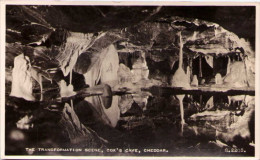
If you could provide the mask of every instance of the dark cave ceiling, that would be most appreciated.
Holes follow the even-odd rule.
[[[164,6],[160,7],[154,6],[15,6],[9,5],[7,8],[7,29],[9,29],[21,32],[21,35],[14,36],[17,33],[7,31],[7,42],[13,42],[22,40],[24,44],[39,40],[38,39],[37,35],[42,35],[52,31],[53,28],[62,28],[70,31],[86,33],[104,31],[109,31],[115,29],[120,29],[142,23],[143,22],[155,22],[161,18],[166,18],[176,16],[194,19],[199,19],[219,24],[224,28],[236,34],[241,38],[244,38],[249,41],[254,49],[255,45],[254,43],[255,39],[255,7],[233,6],[224,7],[222,6],[198,6],[194,7],[182,6]]]

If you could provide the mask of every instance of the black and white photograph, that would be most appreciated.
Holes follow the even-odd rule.
[[[114,156],[121,157],[255,157],[256,138],[255,115],[256,53],[256,5],[173,5],[153,5],[146,4],[142,5],[97,5],[85,4],[77,5],[70,3],[69,5],[25,4],[5,4],[5,44],[5,70],[4,109],[4,156],[45,156],[110,157]]]

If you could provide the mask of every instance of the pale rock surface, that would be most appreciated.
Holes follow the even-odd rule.
[[[118,74],[119,84],[122,84],[126,82],[132,82],[134,77],[132,76],[134,76],[130,69],[126,66],[124,64],[120,63],[119,65]]]
[[[80,54],[82,53],[92,46],[96,40],[105,35],[103,34],[99,34],[97,37],[95,34],[89,33],[87,34],[74,32],[70,32],[67,34],[69,34],[66,40],[66,42],[62,48],[60,48],[60,53],[56,58],[59,62],[61,66],[61,69],[65,77],[66,76],[69,74],[69,73],[74,67]]]
[[[35,99],[33,95],[32,94],[32,89],[33,83],[31,75],[30,70],[31,67],[29,58],[23,54],[19,54],[21,55],[16,56],[14,60],[14,67],[12,71],[12,86],[10,96],[19,97],[19,98],[23,98],[29,101],[34,101]]]
[[[117,51],[114,45],[110,45],[108,48],[108,50],[104,60],[103,60],[101,68],[101,83],[105,83],[110,85],[111,87],[115,86],[118,82],[118,75],[119,63],[119,59]]]
[[[194,75],[191,83],[192,86],[198,86],[198,82],[197,75]]]
[[[131,108],[134,101],[132,95],[126,94],[127,95],[123,95],[119,97],[119,106],[121,114],[124,114],[125,113]]]
[[[222,77],[220,73],[217,73],[215,76],[215,84],[223,84],[223,80]]]
[[[149,74],[149,70],[147,66],[147,64],[145,59],[145,55],[142,51],[141,56],[141,57],[137,59],[134,63],[132,67],[133,69],[131,70],[132,74],[133,72],[134,78],[133,82],[136,83],[141,80],[144,79],[148,79]]]
[[[183,42],[182,37],[180,32],[179,34],[180,42],[179,46],[180,44],[179,57],[179,66],[177,70],[174,74],[171,79],[171,86],[174,87],[180,87],[189,88],[190,86],[189,74],[188,76],[184,71],[182,66],[183,62]]]
[[[112,87],[118,83],[118,79],[117,74],[119,67],[119,60],[117,52],[114,46],[115,45],[110,45],[110,46],[102,50],[101,53],[94,55],[93,56],[91,62],[90,66],[87,72],[84,75],[86,85],[87,84],[91,87],[92,87],[98,84],[99,82],[108,84]]]
[[[68,97],[72,96],[76,94],[76,92],[74,92],[74,89],[72,84],[70,84],[67,86],[65,81],[63,80],[61,80],[59,85],[60,87],[60,96],[63,97]]]
[[[186,88],[190,87],[189,80],[188,74],[187,76],[182,68],[178,68],[176,72],[174,74],[171,80],[171,86],[176,87],[182,87]]]
[[[31,121],[33,117],[31,115],[30,117],[27,115],[25,116],[19,120],[16,124],[17,128],[22,129],[26,129],[27,130],[31,128],[33,128],[34,125],[31,123]]]
[[[246,71],[244,62],[235,62],[231,64],[230,65],[230,71],[224,78],[223,76],[223,81],[225,85],[233,87],[247,87],[248,79]]]

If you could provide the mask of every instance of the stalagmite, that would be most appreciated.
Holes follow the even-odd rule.
[[[230,72],[224,77],[223,78],[223,83],[228,86],[233,87],[248,87],[248,83],[247,76],[251,77],[249,76],[251,75],[247,75],[247,74],[244,63],[245,62],[240,62],[235,62],[230,65]]]
[[[223,80],[222,77],[220,73],[217,73],[215,76],[215,84],[223,84]]]
[[[29,58],[23,54],[19,54],[21,55],[16,56],[14,60],[14,67],[12,71],[12,86],[10,96],[19,97],[19,98],[23,98],[29,101],[34,101],[35,99],[32,94],[32,89],[33,83],[30,70],[31,67]]]
[[[192,86],[198,86],[198,82],[197,75],[194,75],[191,83]]]
[[[185,73],[182,67],[183,63],[183,42],[182,37],[180,32],[179,36],[180,34],[180,42],[179,46],[180,44],[179,57],[179,65],[177,70],[174,74],[171,80],[171,86],[176,87],[186,87],[186,88],[190,87],[189,80],[187,79],[189,79],[187,75]]]

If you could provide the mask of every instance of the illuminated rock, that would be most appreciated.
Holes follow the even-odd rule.
[[[33,128],[34,125],[31,123],[31,121],[33,117],[31,115],[30,117],[27,115],[25,116],[19,120],[16,124],[17,128],[22,129],[26,129],[27,130],[31,128]]]
[[[32,94],[32,89],[33,83],[30,70],[31,67],[29,58],[23,54],[21,54],[14,58],[14,67],[12,71],[12,87],[10,95],[11,96],[22,98],[23,98],[30,101],[34,101],[35,99]]]
[[[119,59],[117,51],[114,45],[110,45],[108,48],[106,55],[102,63],[101,70],[101,75],[100,80],[101,78],[101,83],[109,84],[111,87],[115,86],[118,82],[118,75],[119,63]]]
[[[235,62],[232,64],[230,64],[230,72],[224,77],[223,78],[223,83],[228,86],[235,87],[247,87],[248,85],[248,79],[246,71],[244,62]]]
[[[132,76],[134,76],[130,69],[126,66],[124,64],[120,63],[119,65],[118,74],[119,83],[122,84],[126,82],[132,82],[134,77]]]
[[[223,80],[222,77],[220,73],[217,73],[215,76],[215,84],[223,84]]]
[[[174,87],[183,87],[187,88],[190,87],[189,78],[189,77],[184,71],[182,67],[183,61],[183,43],[181,33],[179,34],[180,36],[180,42],[179,46],[180,44],[179,57],[179,66],[177,70],[174,74],[171,79],[171,86]]]
[[[132,74],[133,72],[134,78],[133,82],[136,83],[141,80],[144,79],[148,79],[149,73],[149,72],[145,58],[145,54],[143,51],[141,54],[141,57],[137,59],[134,63],[132,67],[133,69],[131,70]]]
[[[104,49],[99,53],[94,53],[92,54],[90,60],[91,58],[90,64],[88,68],[86,73],[84,73],[85,81],[85,83],[92,87],[98,84],[99,82],[108,84],[112,87],[116,85],[118,82],[118,72],[117,74],[119,67],[119,60],[117,52],[114,46],[115,45],[110,45],[110,46]]]
[[[119,97],[119,106],[121,114],[124,114],[125,113],[131,108],[134,101],[132,95],[123,95]]]
[[[59,85],[60,87],[60,96],[63,97],[69,97],[74,95],[77,94],[73,91],[74,89],[72,84],[70,84],[67,86],[65,81],[63,80],[61,80]]]
[[[198,82],[197,75],[194,75],[191,83],[191,86],[198,86]]]

